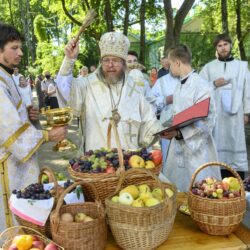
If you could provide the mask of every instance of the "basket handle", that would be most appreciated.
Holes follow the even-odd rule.
[[[121,188],[127,177],[131,175],[132,176],[136,176],[134,175],[139,174],[141,175],[143,173],[146,175],[150,176],[157,184],[161,189],[163,196],[163,198],[167,198],[169,201],[169,197],[166,195],[164,187],[162,183],[158,177],[152,171],[141,168],[140,169],[132,168],[128,170],[123,172],[120,177],[118,183],[117,187],[116,188],[115,193],[119,193],[118,192]]]
[[[118,171],[117,169],[116,173],[119,177],[121,173],[124,172],[125,172],[124,162],[123,155],[122,151],[121,144],[118,132],[116,122],[115,124],[114,120],[110,119],[109,126],[108,124],[107,139],[107,146],[110,150],[111,146],[111,137],[112,127],[113,129],[114,135],[117,147],[118,152],[119,166]]]
[[[59,224],[59,215],[60,209],[63,204],[64,200],[64,197],[69,193],[76,187],[79,185],[83,185],[81,186],[87,185],[91,186],[91,187],[95,193],[97,199],[96,203],[98,204],[99,198],[98,194],[96,190],[96,189],[93,184],[85,182],[86,181],[81,180],[74,183],[64,190],[61,194],[56,205],[56,207],[54,211],[53,212],[52,221],[55,226],[55,228],[56,232],[57,232]]]
[[[209,162],[207,163],[202,165],[196,170],[192,176],[189,190],[191,191],[195,180],[199,172],[205,168],[210,167],[223,167],[227,169],[227,170],[233,174],[233,176],[237,178],[240,184],[241,192],[241,196],[245,197],[245,192],[243,183],[240,176],[239,175],[235,170],[225,163],[223,162]]]
[[[59,197],[57,197],[59,194],[59,186],[53,171],[49,167],[45,166],[41,169],[38,179],[38,181],[41,185],[42,181],[42,177],[44,173],[45,174],[48,176],[49,180],[49,182],[53,182],[54,183],[54,187],[56,199]]]

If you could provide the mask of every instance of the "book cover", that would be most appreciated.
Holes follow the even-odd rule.
[[[207,117],[209,112],[210,98],[208,98],[204,100],[199,102],[188,108],[174,115],[173,119],[172,126],[163,130],[162,130],[155,134],[156,136],[165,132],[169,132],[175,130],[185,127],[195,122],[196,121],[204,118]]]

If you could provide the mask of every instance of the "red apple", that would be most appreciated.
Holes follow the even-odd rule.
[[[13,244],[7,249],[10,250],[18,250],[17,246],[14,244]]]
[[[157,167],[160,163],[161,165],[162,159],[162,155],[161,150],[152,150],[151,153],[152,160],[155,164]]]
[[[33,241],[32,247],[35,248],[42,250],[45,248],[43,247],[45,247],[43,242],[39,240],[35,240],[37,241]]]
[[[115,170],[113,166],[110,166],[106,168],[105,172],[108,173],[115,173]]]
[[[44,250],[58,250],[58,247],[53,243],[49,243],[45,248]]]

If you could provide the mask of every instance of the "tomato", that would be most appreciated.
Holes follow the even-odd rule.
[[[161,150],[152,150],[151,153],[152,160],[156,166],[161,164],[162,162],[162,155]]]

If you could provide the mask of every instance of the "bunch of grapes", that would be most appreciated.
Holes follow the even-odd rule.
[[[248,177],[244,180],[244,186],[246,191],[250,192],[250,176]]]
[[[72,185],[74,183],[72,181],[68,179],[64,184],[64,189],[65,189]]]
[[[21,198],[25,199],[40,200],[50,199],[52,197],[50,192],[48,191],[50,190],[44,190],[43,184],[36,183],[28,186],[23,190],[13,190],[12,193],[15,194],[18,199]]]

